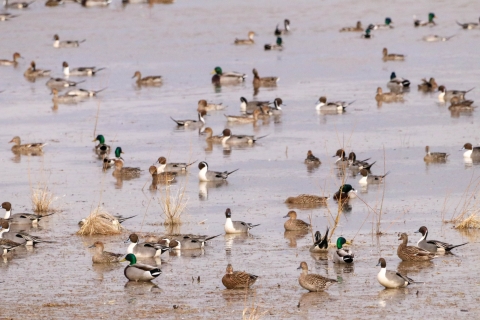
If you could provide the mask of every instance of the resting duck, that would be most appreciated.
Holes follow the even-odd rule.
[[[239,83],[244,81],[247,76],[245,74],[237,72],[223,72],[222,68],[217,66],[212,72],[213,76],[211,80],[213,84],[219,85],[222,84],[226,84]]]

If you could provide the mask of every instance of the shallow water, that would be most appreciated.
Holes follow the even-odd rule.
[[[387,317],[461,317],[478,315],[478,282],[475,267],[478,262],[478,232],[462,233],[441,221],[446,196],[445,219],[450,219],[472,177],[478,177],[478,165],[465,163],[459,149],[466,143],[479,144],[478,111],[454,117],[434,94],[425,95],[415,91],[420,78],[433,77],[449,89],[468,89],[479,85],[478,57],[480,30],[463,31],[454,21],[476,21],[480,3],[473,1],[388,2],[343,2],[341,6],[336,2],[212,1],[180,1],[167,5],[121,5],[117,0],[107,8],[83,8],[73,2],[57,8],[46,8],[39,1],[10,21],[0,22],[1,38],[0,58],[9,58],[16,50],[25,57],[16,68],[0,67],[0,102],[3,106],[0,157],[4,169],[2,177],[3,201],[10,201],[16,212],[31,211],[30,188],[45,182],[59,198],[54,205],[62,211],[43,220],[33,234],[58,241],[54,244],[41,244],[33,250],[22,249],[0,264],[3,294],[0,317],[35,318],[240,318],[244,307],[254,305],[269,318],[306,318],[321,315],[337,318],[351,316],[354,309],[356,318]],[[122,266],[92,266],[89,245],[100,239],[111,252],[124,252],[127,234],[109,237],[79,237],[77,223],[99,203],[112,213],[138,216],[124,223],[131,232],[165,233],[158,192],[149,191],[148,167],[162,155],[172,162],[207,161],[212,170],[238,170],[223,184],[199,184],[196,163],[185,178],[180,177],[174,188],[185,186],[189,201],[184,224],[176,232],[215,235],[223,232],[225,208],[231,207],[234,219],[262,224],[248,236],[222,236],[212,241],[202,253],[162,256],[162,275],[151,284],[126,284]],[[350,200],[351,210],[343,214],[335,235],[352,239],[357,258],[353,268],[344,269],[308,252],[312,236],[284,234],[285,198],[303,193],[333,195],[341,183],[332,156],[339,147],[355,151],[359,159],[370,158],[376,162],[372,174],[391,170],[386,182],[381,237],[372,236],[372,215],[361,199]],[[285,103],[282,118],[255,125],[228,125],[235,134],[269,135],[252,147],[224,149],[218,145],[209,146],[196,130],[178,130],[169,117],[179,119],[196,118],[197,101],[202,98],[230,106],[224,111],[211,112],[206,121],[217,135],[227,126],[223,114],[239,114],[239,96],[253,99],[252,73],[254,66],[262,76],[280,76],[278,88],[261,88],[255,99],[268,101],[280,96]],[[62,75],[61,63],[66,60],[71,67],[88,66],[107,67],[93,78],[69,77],[74,81],[87,80],[79,87],[90,89],[108,88],[97,97],[75,105],[53,107],[45,79],[29,82],[22,76],[32,59],[40,69],[51,69],[56,77]],[[455,249],[456,256],[439,257],[430,265],[404,265],[396,255],[397,232],[407,232],[414,244],[419,226],[428,225],[431,238],[455,243],[470,242],[467,246]],[[101,163],[92,151],[96,112],[100,110],[96,132],[105,135],[108,145],[123,147],[126,165],[144,168],[141,178],[121,182],[101,170]],[[402,290],[384,290],[376,281],[378,257],[386,257],[388,269],[397,269],[424,283]],[[391,71],[413,82],[404,102],[376,106],[375,91],[378,86],[385,88]],[[297,284],[299,262],[306,261],[313,271],[342,281],[323,293],[307,293]],[[229,261],[236,270],[244,270],[261,276],[251,292],[224,290],[220,280]],[[363,41],[358,33],[337,33],[341,27],[354,25],[356,21],[382,23],[386,14],[394,20],[395,30],[373,32],[375,38]],[[224,69],[248,73],[245,84],[215,88],[210,83],[210,72],[217,64]],[[307,210],[297,209],[300,219],[307,220],[310,213],[315,230],[323,232],[336,212],[336,203],[330,199],[327,207]],[[6,142],[18,134],[24,142],[48,142],[43,156],[14,156]],[[344,115],[318,115],[313,105],[321,94],[332,100],[356,100]],[[292,22],[292,33],[284,37],[284,52],[264,52],[263,44],[275,41],[272,30],[286,17]],[[357,195],[372,207],[380,207],[383,186],[369,186],[366,192],[358,184],[359,176],[346,179],[359,191]],[[131,77],[137,69],[144,75],[162,75],[165,83],[159,87],[136,87]],[[446,164],[424,164],[424,148],[428,143],[432,150],[451,154]],[[51,39],[56,32],[62,40],[88,39],[77,49],[53,49]],[[435,28],[412,28],[412,14],[424,19],[431,10],[438,16]],[[381,48],[408,55],[405,62],[382,62]],[[233,46],[234,38],[245,38],[249,29],[258,33],[255,46]],[[323,163],[317,170],[310,170],[302,163],[309,148]],[[457,35],[447,43],[425,43],[420,39],[427,34]],[[477,88],[466,97],[478,100]]]

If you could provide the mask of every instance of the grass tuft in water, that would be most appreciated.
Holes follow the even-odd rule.
[[[159,203],[163,212],[164,218],[164,225],[170,225],[170,226],[182,224],[182,215],[185,210],[187,206],[188,200],[185,193],[186,186],[181,187],[177,190],[172,190],[172,186],[168,183],[164,185],[166,186],[159,188],[160,192]]]
[[[32,194],[31,198],[33,207],[33,211],[39,214],[46,213],[50,211],[53,211],[52,204],[57,198],[53,194],[53,193],[48,190],[48,186],[46,185],[40,186],[32,189]]]
[[[124,229],[115,217],[108,213],[105,209],[101,207],[96,207],[90,214],[87,218],[82,220],[83,224],[81,225],[80,230],[76,232],[79,235],[87,236],[96,235],[113,235],[122,233]]]

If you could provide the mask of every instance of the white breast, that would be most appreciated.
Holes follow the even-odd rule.
[[[471,155],[473,150],[466,150],[463,155],[464,158],[471,158]]]
[[[127,253],[133,253],[133,249],[135,248],[136,244],[137,243],[132,243],[128,246],[127,251]]]
[[[364,176],[359,180],[359,184],[363,185],[367,185],[368,183],[367,179],[368,177],[369,176]]]
[[[198,176],[200,181],[204,181],[205,182],[209,181],[206,176],[207,171],[207,167],[203,167],[205,168],[202,168],[199,172]]]

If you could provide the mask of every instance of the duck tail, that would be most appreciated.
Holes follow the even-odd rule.
[[[382,176],[380,177],[384,178],[391,172],[389,171]]]
[[[126,220],[136,217],[138,215],[134,215],[134,216],[127,217],[118,219],[119,223],[122,223]]]
[[[106,67],[104,67],[102,68],[96,69],[95,72],[96,73],[102,70],[106,69]]]
[[[250,229],[254,227],[258,226],[261,224],[257,224],[255,225],[250,225],[249,228]]]
[[[370,169],[376,162],[377,161],[374,162],[369,165],[365,167],[364,168],[364,169],[369,170],[370,170]]]
[[[76,84],[74,85],[79,84],[84,82],[87,80],[84,80],[76,82]]]
[[[468,244],[468,242],[466,243],[461,244],[457,245],[452,245],[445,248],[446,251],[449,252],[453,249],[464,245]]]
[[[445,38],[446,40],[447,41],[452,38],[456,36],[454,35],[450,36]]]
[[[196,160],[186,165],[186,167],[188,167],[193,164],[197,162],[199,160]]]
[[[171,117],[169,118],[172,119],[177,125],[181,125],[179,122]]]
[[[474,89],[476,88],[474,87],[472,87],[472,88],[466,91],[465,93],[467,93],[473,90]]]
[[[41,215],[40,218],[41,219],[45,217],[50,216],[56,213],[54,212],[49,214],[43,215]]]
[[[77,43],[82,43],[86,41],[86,39],[84,39],[80,41]]]
[[[342,257],[344,262],[348,263],[352,263],[353,261],[353,256],[351,255],[347,255],[343,257]]]
[[[204,241],[205,242],[215,238],[223,234],[219,234],[211,237],[206,238]]]
[[[93,91],[95,95],[107,89],[109,87],[106,87],[99,90],[95,91]]]
[[[353,100],[353,101],[347,103],[347,106],[349,106],[355,102],[357,100]]]
[[[462,27],[465,26],[463,24],[458,22],[457,20],[456,22],[457,24]]]
[[[269,134],[261,136],[260,136],[255,139],[254,141],[256,141],[263,138],[267,137]]]
[[[227,172],[227,176],[228,176],[233,173],[239,170],[240,169],[236,169],[230,172]]]

